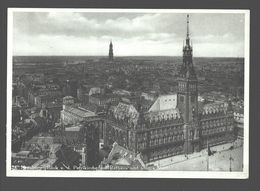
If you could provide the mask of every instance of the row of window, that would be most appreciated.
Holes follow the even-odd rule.
[[[181,134],[183,133],[182,129],[181,131],[172,131],[167,133],[166,131],[166,133],[162,133],[154,134],[150,136],[152,138],[150,139],[156,138],[170,136]]]
[[[205,135],[218,133],[226,131],[226,127],[219,127],[219,128],[204,130],[202,130],[202,135]]]
[[[224,118],[220,119],[212,120],[204,121],[201,123],[202,129],[206,129],[204,128],[219,126],[228,125],[232,124],[232,121],[230,119],[226,118]]]
[[[196,99],[196,96],[191,96],[191,102],[194,103]],[[184,102],[184,96],[180,96],[180,101],[183,102]]]
[[[183,83],[179,83],[179,88],[183,89],[187,87],[186,85],[188,84],[181,82]],[[189,84],[189,88],[192,89],[196,89],[196,84]]]
[[[183,150],[183,146],[175,146],[177,147],[173,147],[171,148],[165,149],[162,151],[152,151],[150,155],[152,157],[157,157],[164,156],[166,154],[167,157],[167,154],[175,154],[173,153],[177,154],[178,152],[178,154],[182,152]]]
[[[171,143],[171,142],[184,140],[184,134],[179,134],[181,135],[173,136],[169,136],[161,138],[155,138],[150,140],[150,146],[153,146],[163,144]]]
[[[163,134],[167,134],[172,132],[181,131],[183,130],[183,126],[181,125],[177,125],[179,126],[174,126],[170,127],[157,129],[153,130],[150,131],[151,137],[152,135]]]
[[[202,142],[203,145],[210,144],[218,142],[225,141],[226,140],[226,136],[222,135],[217,135],[219,136],[215,136],[208,138],[210,139],[204,140]]]
[[[170,100],[165,99],[164,102],[170,101],[168,102],[175,101],[175,99],[168,99]]]

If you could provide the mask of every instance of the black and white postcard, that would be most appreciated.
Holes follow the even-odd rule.
[[[249,162],[249,10],[207,9],[82,9],[8,8],[7,118],[6,176],[31,177],[98,177],[177,178],[218,178],[227,179],[232,178],[241,179],[248,178]]]

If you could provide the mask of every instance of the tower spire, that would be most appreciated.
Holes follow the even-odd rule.
[[[187,14],[187,32],[186,41],[186,45],[188,45],[189,47],[190,43],[189,41],[190,41],[189,27],[189,14]]]
[[[187,38],[189,38],[189,14],[187,14]]]
[[[183,48],[183,65],[186,69],[182,71],[186,71],[184,73],[189,75],[195,73],[192,71],[188,71],[188,69],[193,68],[192,57],[192,42],[190,38],[189,23],[190,22],[189,19],[189,15],[188,13],[186,18],[187,20],[186,22],[187,26],[186,37],[185,42],[186,40],[185,46]]]

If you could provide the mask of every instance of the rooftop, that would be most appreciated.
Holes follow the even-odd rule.
[[[29,154],[30,154],[31,151],[21,151],[17,153],[16,156],[25,156]]]
[[[62,99],[65,100],[70,99],[68,100],[73,99],[75,98],[71,96],[70,96],[66,96]]]
[[[65,109],[65,111],[67,111],[79,116],[83,118],[92,117],[96,116],[97,115],[93,112],[81,107],[77,107],[71,106],[73,107],[67,106]]]
[[[145,166],[143,162],[141,161],[140,157],[138,158],[135,154],[134,152],[130,151],[123,147],[119,145],[115,142],[113,145],[113,147],[106,161],[107,164],[110,164],[118,166],[125,166],[130,168],[132,167],[141,169],[145,168]]]
[[[151,121],[152,120],[165,120],[169,119],[169,120],[173,119],[177,119],[181,118],[180,112],[178,108],[174,108],[176,109],[172,109],[157,111],[147,112],[145,116],[145,118]]]
[[[71,127],[67,127],[66,126],[65,131],[76,132],[80,131],[81,129],[81,127],[79,126],[73,126]]]
[[[135,107],[131,104],[128,104],[120,102],[117,106],[113,107],[113,112],[115,117],[121,119],[129,118],[130,121],[137,121],[137,120],[139,116],[139,114]]]
[[[160,111],[165,110],[175,109],[177,105],[177,94],[171,94],[169,95],[160,95],[153,104],[149,110],[149,112],[152,111],[152,112],[156,111]]]
[[[222,112],[226,112],[228,108],[228,103],[224,102],[212,102],[204,104],[204,103],[199,102],[199,110],[202,114],[215,113]]]

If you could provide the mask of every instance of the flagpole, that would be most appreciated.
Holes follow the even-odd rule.
[[[209,151],[208,138],[207,139],[207,171],[209,171]]]
[[[231,155],[231,152],[230,155],[230,159],[229,157],[230,163],[229,171],[231,172],[232,170],[232,160],[234,160]]]

